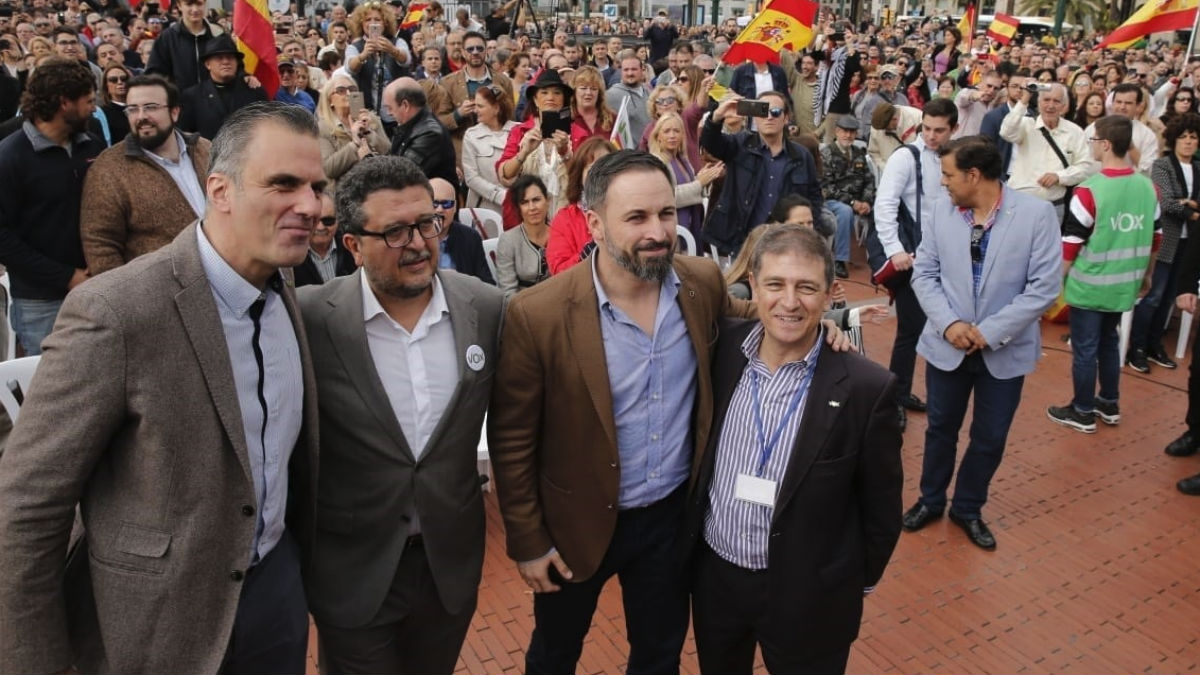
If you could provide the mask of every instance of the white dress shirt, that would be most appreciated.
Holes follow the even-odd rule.
[[[898,234],[898,214],[901,201],[905,204],[909,212],[915,215],[917,183],[913,156],[906,148],[900,147],[889,158],[879,181],[874,208],[878,236],[885,253],[889,257],[905,251]],[[935,201],[948,196],[946,190],[941,184],[941,160],[936,151],[927,148],[921,136],[912,145],[920,151],[922,171],[922,198],[920,219],[923,224],[930,222]]]
[[[379,377],[393,411],[415,459],[419,460],[440,420],[458,383],[459,378],[453,330],[443,289],[438,278],[434,277],[432,297],[411,333],[390,317],[382,307],[370,286],[365,273],[360,272],[363,298],[363,316],[369,349]]]
[[[1011,105],[1001,125],[1000,136],[1012,144],[1008,184],[1014,189],[1054,203],[1066,197],[1067,186],[1076,186],[1093,173],[1091,150],[1085,132],[1070,120],[1060,118],[1056,127],[1048,131],[1069,162],[1069,167],[1064,168],[1062,162],[1040,130],[1046,126],[1040,115],[1035,119],[1027,116],[1027,105],[1020,102]],[[1048,172],[1058,176],[1060,184],[1044,189],[1037,180]]]

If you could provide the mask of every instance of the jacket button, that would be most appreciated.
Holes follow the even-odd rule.
[[[614,505],[612,504],[608,504],[607,507],[608,510],[612,510],[614,509]]]
[[[255,508],[251,505],[243,505],[241,508],[241,512],[244,516],[248,517],[253,516],[255,512]]]
[[[244,573],[239,570],[233,570],[229,575],[231,580],[235,582],[241,582],[244,578]]]
[[[617,462],[611,462],[610,465],[611,468],[617,468],[618,465]]]

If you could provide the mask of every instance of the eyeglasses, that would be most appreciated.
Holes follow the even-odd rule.
[[[1183,102],[1188,103],[1194,100],[1190,97],[1177,97],[1175,102]]]
[[[682,83],[686,83],[690,82],[690,78],[686,76],[681,76],[677,78],[677,82]]]
[[[655,99],[655,103],[658,105],[672,105],[676,103],[677,99],[673,96],[666,96]]]
[[[316,224],[316,227],[321,228],[333,229],[336,225],[336,217],[330,216],[328,217],[323,217],[319,218]]]
[[[444,210],[449,210],[454,207],[456,203],[454,199],[443,199],[445,200],[434,199],[433,202],[434,207]]]
[[[338,86],[333,89],[333,93],[340,95],[345,95],[352,92],[358,92],[360,91],[358,87],[353,85],[349,86],[344,85]]]
[[[985,233],[985,229],[983,225],[976,224],[972,228],[970,243],[970,254],[973,263],[979,263],[983,261],[982,239]]]
[[[776,107],[768,109],[768,116],[772,118],[779,118],[783,116],[786,111],[783,107]]]
[[[120,83],[127,82],[129,78],[126,76],[110,76],[105,79],[109,83]]]
[[[486,48],[483,46],[473,45],[468,47],[464,47],[465,52],[474,54],[484,52]]]
[[[391,248],[403,248],[413,241],[415,231],[419,232],[422,239],[432,239],[438,236],[442,231],[443,219],[441,215],[431,214],[412,224],[402,224],[391,227],[381,233],[363,230],[356,233],[361,236],[368,236],[383,239],[386,245]]]
[[[705,74],[708,75],[713,75],[716,71],[715,67],[714,69],[702,69]]]
[[[148,115],[152,115],[160,111],[167,110],[168,106],[164,104],[150,103],[141,105],[126,105],[125,110],[126,116],[136,116],[140,113]]]

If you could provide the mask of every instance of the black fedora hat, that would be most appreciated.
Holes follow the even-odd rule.
[[[211,39],[206,46],[202,55],[202,60],[216,55],[229,54],[233,55],[241,59],[242,55],[236,46],[231,36],[226,32]]]
[[[558,87],[563,90],[568,100],[573,96],[574,92],[573,88],[565,83],[562,79],[558,71],[548,68],[544,68],[535,80],[526,86],[528,98],[534,96],[538,90],[544,87]]]

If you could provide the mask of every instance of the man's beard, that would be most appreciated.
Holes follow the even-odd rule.
[[[364,271],[367,275],[372,287],[390,296],[402,299],[409,299],[422,295],[432,284],[433,276],[422,282],[407,284],[397,282],[389,278],[382,278],[372,274],[364,267]],[[420,261],[429,261],[433,255],[427,250],[419,253],[406,251],[399,262],[397,267],[401,267]]]
[[[649,242],[641,244],[635,247],[631,255],[617,248],[606,231],[606,235],[604,244],[608,253],[622,268],[630,272],[643,281],[664,281],[672,266],[674,252],[671,244],[664,242]],[[655,251],[666,248],[666,255],[644,259],[638,256],[639,251]]]
[[[67,119],[72,134],[78,134],[88,132],[90,117],[84,116],[72,116]]]
[[[138,145],[144,150],[148,150],[153,151],[162,146],[165,141],[174,133],[175,126],[172,124],[165,131],[154,127],[157,132],[150,136],[143,136],[141,133],[141,127],[135,129],[134,137]]]

